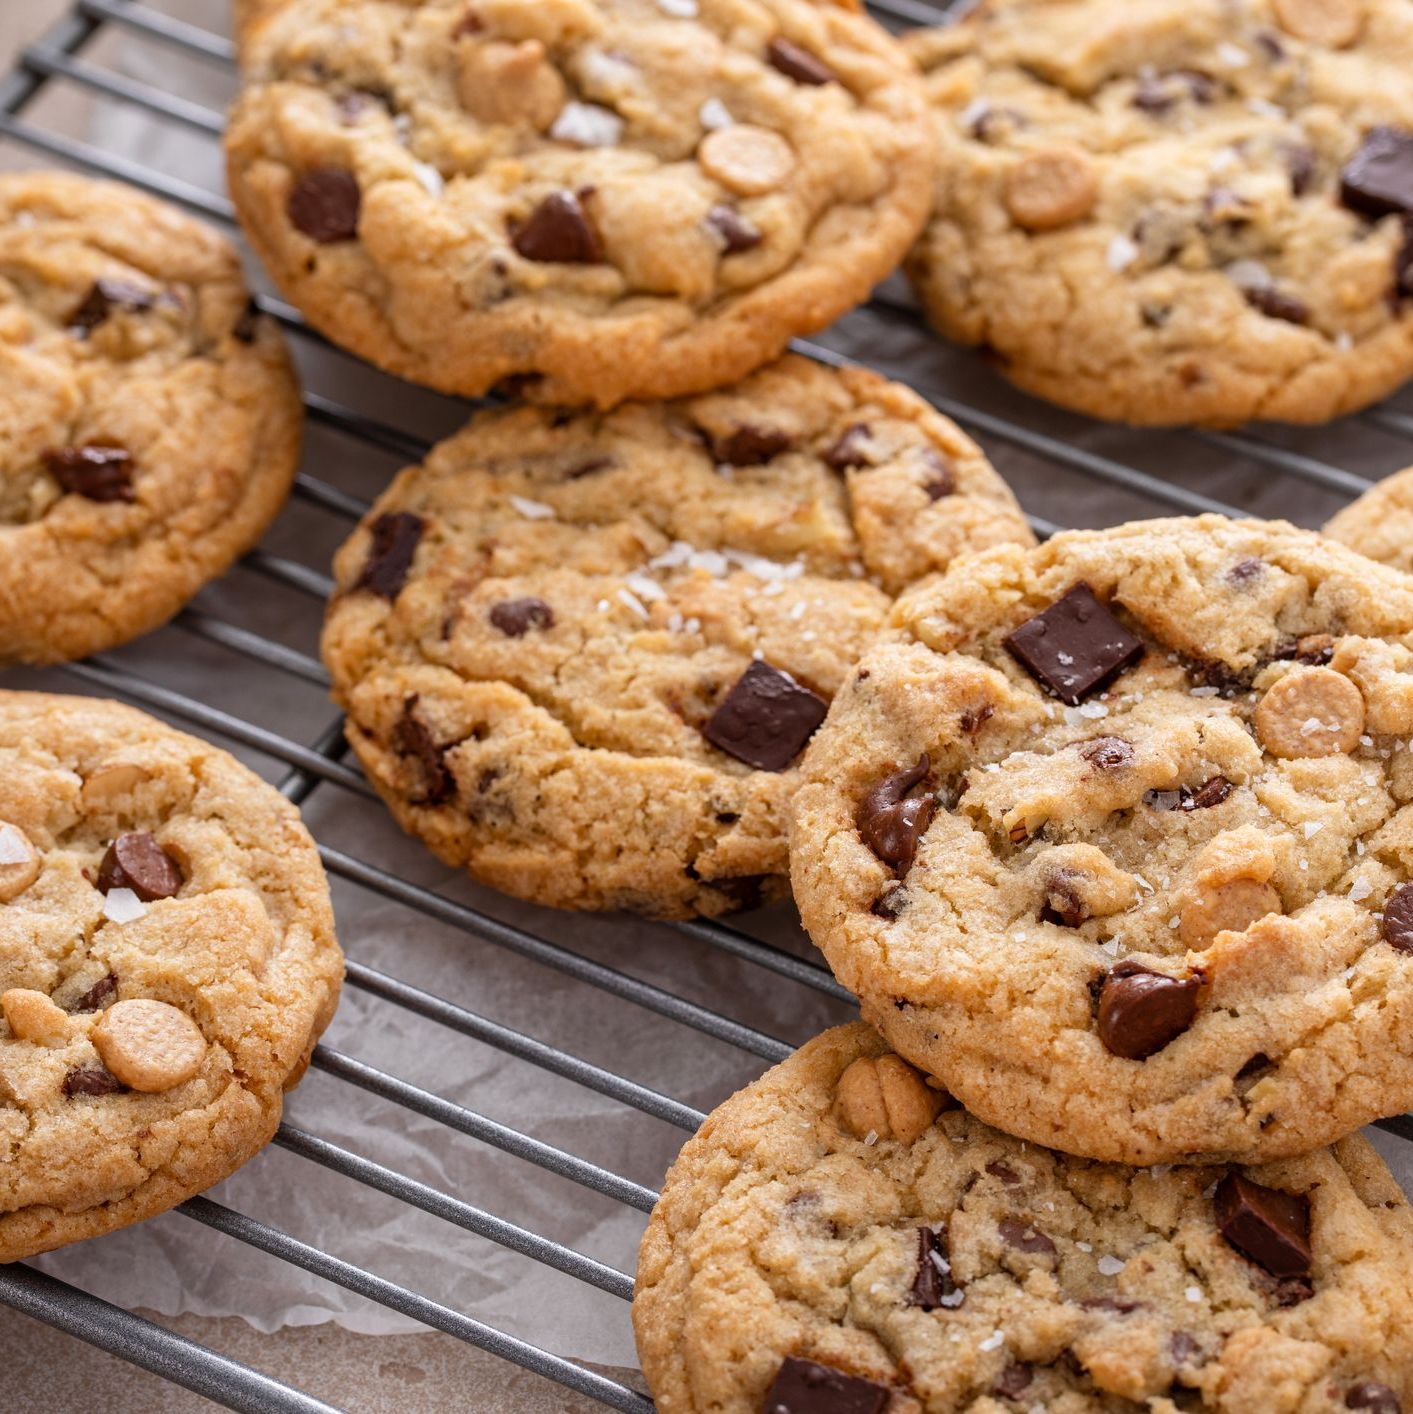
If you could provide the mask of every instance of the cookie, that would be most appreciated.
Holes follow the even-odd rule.
[[[298,462],[303,407],[292,365],[280,330],[251,306],[234,248],[215,232],[166,205],[116,184],[49,172],[0,175],[0,661],[50,662],[79,658],[157,628],[257,541],[287,498]]]
[[[284,1091],[297,1083],[336,1004],[342,971],[325,878],[316,850],[293,805],[227,754],[123,705],[96,699],[0,691],[0,1014],[0,1122],[8,1152],[0,1200],[0,1261],[9,1261],[128,1225],[164,1211],[230,1174],[270,1140],[280,1120]]]
[[[898,590],[966,549],[1001,542],[1034,543],[1012,497],[973,442],[909,391],[862,370],[836,372],[792,356],[730,390],[690,400],[574,415],[529,408],[484,413],[397,479],[339,554],[322,650],[363,768],[402,824],[447,862],[512,895],[566,907],[712,914],[786,896],[786,809],[800,751]]]
[[[930,197],[933,143],[921,88],[911,61],[885,32],[851,5],[798,0],[290,0],[252,23],[243,48],[247,82],[226,136],[230,188],[249,238],[282,290],[331,338],[382,368],[451,393],[477,395],[501,384],[537,401],[575,405],[684,395],[731,383],[781,353],[792,336],[821,327],[858,302],[896,265],[921,228]]]
[[[1383,479],[1329,521],[1323,529],[1326,535],[1347,545],[1372,559],[1406,572],[1413,572],[1413,468],[1408,468]]]
[[[1304,1152],[1413,1103],[1413,672],[1413,580],[1291,525],[1201,517],[1062,534],[1035,551],[1007,547],[964,558],[946,577],[907,594],[834,703],[803,764],[792,835],[792,877],[804,924],[842,981],[899,1052],[937,1076],[978,1116],[1018,1136],[1091,1157],[1142,1164],[1222,1156],[1252,1163]]]
[[[953,28],[917,32],[909,43],[925,74],[940,141],[935,214],[908,264],[928,316],[947,337],[986,348],[1016,384],[1049,400],[1096,416],[1142,424],[1233,424],[1253,417],[1318,423],[1387,395],[1413,371],[1413,255],[1408,222],[1413,209],[1413,5],[1407,0],[1156,0],[1120,6],[1105,0],[991,0]]]
[[[633,1310],[640,1360],[661,1414],[975,1414],[1206,1410],[1261,1414],[1413,1408],[1413,1213],[1381,1160],[1362,1138],[1257,1169],[1198,1167],[1131,1169],[1069,1157],[1007,1137],[954,1106],[862,1023],[827,1031],[714,1111],[672,1167],[641,1246]]]

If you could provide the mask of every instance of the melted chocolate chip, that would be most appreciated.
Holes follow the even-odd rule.
[[[828,703],[785,672],[760,659],[754,659],[703,727],[703,735],[721,750],[758,770],[783,771],[804,747],[825,716]]]
[[[1135,755],[1133,746],[1126,740],[1112,736],[1100,736],[1080,744],[1078,749],[1081,757],[1101,770],[1110,771],[1120,769],[1132,763]]]
[[[923,488],[930,501],[936,501],[956,493],[956,481],[953,469],[943,456],[932,447],[923,449],[922,458],[927,470]]]
[[[783,37],[777,37],[768,43],[766,51],[768,62],[778,71],[801,84],[817,86],[838,80],[832,70],[813,54]]]
[[[928,1312],[941,1308],[954,1309],[964,1303],[964,1294],[952,1279],[945,1229],[939,1230],[924,1226],[917,1229],[918,1244],[915,1274],[909,1296],[909,1304]]]
[[[145,832],[129,832],[115,838],[103,857],[96,879],[96,887],[105,895],[115,888],[129,888],[143,903],[174,897],[185,883],[182,871],[176,862],[160,845],[152,834]]]
[[[765,1398],[761,1414],[882,1414],[890,1398],[890,1389],[871,1380],[849,1375],[831,1366],[791,1356],[784,1359]]]
[[[1077,1302],[1083,1310],[1100,1310],[1119,1315],[1126,1315],[1142,1309],[1146,1309],[1145,1303],[1108,1296],[1084,1298]]]
[[[45,450],[42,455],[46,468],[66,493],[78,495],[98,503],[133,502],[136,498],[133,483],[133,460],[129,452],[120,447],[92,444]]]
[[[1099,996],[1097,1029],[1101,1042],[1110,1053],[1130,1060],[1143,1060],[1161,1050],[1191,1026],[1197,1010],[1198,979],[1176,977],[1154,971],[1130,960],[1117,963],[1104,978]]]
[[[1053,1254],[1056,1249],[1052,1239],[1033,1225],[1016,1218],[1003,1218],[998,1223],[998,1230],[1004,1243],[1014,1250],[1032,1254]]]
[[[1143,803],[1151,808],[1164,811],[1179,811],[1186,812],[1213,807],[1223,802],[1231,793],[1234,787],[1225,777],[1218,775],[1210,779],[1195,789],[1184,786],[1167,790],[1150,790],[1144,794]]]
[[[102,1009],[107,1002],[117,993],[117,977],[111,972],[102,978],[73,1003],[69,1009],[75,1013],[95,1012]]]
[[[906,875],[914,860],[918,843],[931,821],[936,807],[936,797],[931,792],[908,798],[908,791],[924,781],[930,768],[929,756],[924,752],[912,767],[890,774],[874,784],[863,797],[856,814],[856,824],[863,841],[877,857],[894,868],[901,875]]]
[[[290,192],[287,203],[287,214],[292,224],[317,244],[330,244],[356,238],[361,205],[359,182],[351,171],[338,167],[327,166],[312,169],[301,176]]]
[[[960,729],[970,735],[974,736],[994,714],[995,708],[993,704],[987,703],[979,707],[969,707],[964,709],[959,719]]]
[[[1247,303],[1267,317],[1303,326],[1309,322],[1310,310],[1304,302],[1273,285],[1245,286],[1241,291]]]
[[[371,544],[368,557],[354,585],[354,589],[366,589],[391,601],[396,599],[405,583],[417,548],[425,529],[425,523],[421,517],[409,512],[396,512],[379,516],[370,527]]]
[[[1373,1381],[1363,1381],[1351,1387],[1346,1393],[1344,1402],[1346,1408],[1367,1411],[1371,1414],[1402,1414],[1402,1404],[1396,1393],[1387,1385]]]
[[[870,906],[870,910],[874,915],[891,921],[898,918],[906,905],[907,897],[906,885],[896,881],[889,884]]]
[[[1003,1160],[998,1159],[988,1162],[985,1166],[985,1172],[998,1179],[1007,1186],[1018,1186],[1022,1181],[1020,1175],[1008,1164]]]
[[[1399,885],[1390,893],[1385,902],[1381,930],[1383,939],[1399,951],[1413,953],[1413,883],[1404,883]]]
[[[1369,131],[1340,174],[1340,199],[1347,208],[1374,218],[1393,213],[1413,212],[1413,132],[1392,126],[1378,126]]]
[[[1227,1174],[1218,1184],[1213,1198],[1216,1222],[1223,1239],[1273,1277],[1280,1279],[1308,1278],[1311,1265],[1310,1228],[1310,1205],[1307,1197],[1261,1186],[1235,1172]]]
[[[711,438],[711,452],[718,463],[741,467],[765,464],[792,446],[789,434],[777,429],[747,424],[734,429],[729,433]]]
[[[525,597],[499,602],[491,606],[488,616],[492,625],[505,635],[512,637],[522,637],[532,630],[544,630],[553,626],[556,620],[553,611],[544,600],[534,597]]]
[[[61,1084],[62,1093],[67,1097],[82,1096],[103,1096],[121,1092],[127,1089],[113,1074],[100,1064],[95,1063],[75,1067],[69,1070]]]
[[[1143,642],[1123,626],[1097,598],[1087,584],[1080,582],[1048,608],[1022,624],[1003,641],[1006,648],[1042,686],[1073,707],[1137,659],[1143,651]]]
[[[763,233],[733,206],[722,203],[710,208],[705,218],[705,225],[721,240],[725,254],[733,254],[752,249],[760,245],[763,239]]]
[[[449,748],[437,743],[430,729],[416,712],[419,696],[414,694],[404,701],[402,714],[395,725],[392,738],[393,749],[401,756],[413,758],[419,762],[423,779],[422,793],[412,801],[415,805],[439,806],[455,794],[456,781],[444,758]]]
[[[871,429],[867,423],[855,423],[846,428],[837,439],[823,454],[823,459],[830,468],[841,473],[857,467],[870,464],[868,445],[871,435]]]
[[[100,278],[91,285],[85,297],[69,316],[67,329],[80,337],[86,337],[91,330],[106,321],[114,310],[141,312],[150,309],[154,301],[152,291],[131,282],[117,279]]]
[[[512,227],[511,242],[515,250],[524,258],[535,262],[591,264],[602,263],[604,259],[603,246],[575,192],[560,190],[547,195],[525,220]]]
[[[1092,916],[1074,884],[1075,871],[1059,870],[1048,880],[1046,887],[1046,900],[1041,912],[1041,920],[1069,927],[1078,927]]]
[[[1020,1400],[1029,1389],[1033,1381],[1033,1370],[1030,1365],[1022,1363],[1012,1363],[1003,1370],[994,1387],[995,1394],[1013,1400]]]

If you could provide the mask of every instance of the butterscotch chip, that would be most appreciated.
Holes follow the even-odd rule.
[[[789,143],[776,132],[746,124],[739,124],[714,131],[703,140],[698,151],[698,161],[705,173],[735,193],[746,196],[757,196],[773,191],[786,181],[796,165],[795,154]]]
[[[163,1092],[185,1082],[198,1072],[208,1047],[199,1027],[185,1013],[163,1002],[145,999],[130,999],[116,1003],[106,1011],[92,1032],[92,1041],[105,1065],[120,1082],[134,1090],[149,1093]]]
[[[1357,686],[1342,674],[1324,666],[1292,669],[1268,689],[1257,707],[1253,722],[1262,745],[1274,755],[1284,758],[1320,757],[1353,751],[1365,726],[1365,702]]]
[[[17,988],[6,991],[0,998],[0,1008],[15,1038],[48,1046],[63,1044],[72,1035],[73,1023],[68,1014],[43,993],[34,990]]]
[[[896,1055],[888,1054],[873,1058],[862,1057],[851,1064],[840,1077],[837,1094],[841,1121],[857,1138],[896,1139],[904,1143],[912,1143],[928,1128],[946,1103],[946,1095],[928,1086],[921,1072]]]
[[[0,821],[0,902],[8,902],[30,887],[39,876],[42,866],[40,857],[25,832],[11,824]]]
[[[1364,23],[1364,9],[1360,0],[1272,0],[1277,21],[1286,32],[1311,43],[1331,48],[1341,48],[1351,44],[1358,38]]]
[[[1183,905],[1180,915],[1179,935],[1185,944],[1195,949],[1203,947],[1223,931],[1240,932],[1269,913],[1281,911],[1281,898],[1271,884],[1249,879],[1237,879],[1212,887],[1202,887]]]
[[[1028,229],[1040,231],[1054,229],[1081,219],[1091,211],[1097,197],[1098,183],[1093,162],[1083,151],[1070,148],[1057,148],[1030,154],[1022,159],[1008,175],[1005,190],[1006,207],[1015,221]]]
[[[508,124],[522,121],[541,131],[548,128],[562,109],[566,94],[564,80],[546,60],[545,48],[538,40],[526,40],[518,44],[502,43],[479,44],[464,42],[457,47],[457,93],[466,111],[487,124]]]

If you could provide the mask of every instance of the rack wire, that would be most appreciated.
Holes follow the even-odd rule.
[[[1306,498],[1307,518],[1317,520],[1407,458],[1413,414],[1392,404],[1330,429],[1293,436],[1276,430],[1146,435],[1096,427],[1021,399],[970,361],[947,365],[956,378],[911,380],[935,406],[977,435],[1021,493],[1038,534],[1053,533],[1072,506],[1103,522],[1158,512],[1288,513],[1292,499]],[[227,38],[137,0],[78,0],[71,10],[23,51],[16,69],[0,78],[0,143],[29,155],[131,183],[230,228],[233,209],[225,196],[49,124],[39,114],[49,94],[73,92],[142,112],[174,132],[214,145],[224,122],[216,107],[136,79],[92,56],[109,31],[210,65],[217,85],[228,85],[234,45]],[[560,973],[570,981],[740,1052],[755,1068],[788,1055],[790,1043],[718,1009],[597,959],[571,943],[569,926],[530,931],[322,841],[319,852],[330,875],[362,893]],[[0,1301],[234,1410],[263,1414],[312,1414],[332,1406],[32,1267],[0,1266]],[[270,1224],[204,1197],[182,1204],[182,1215],[280,1261],[538,1374],[609,1408],[646,1414],[653,1406],[638,1390],[326,1252]],[[246,718],[161,683],[120,655],[103,655],[44,676],[126,699],[285,768],[279,788],[301,806],[316,792],[339,791],[358,808],[375,808],[373,792],[345,755],[340,721],[328,721],[308,739]],[[472,1040],[685,1134],[702,1122],[699,1108],[350,957],[348,985],[448,1034]],[[275,1141],[284,1150],[625,1302],[633,1291],[628,1273],[287,1122]],[[649,1212],[657,1194],[643,1184],[324,1044],[312,1059],[318,1072],[639,1213]],[[754,935],[746,918],[730,925],[706,920],[662,925],[663,946],[680,948],[684,939],[826,998],[842,1018],[853,1000],[809,954]],[[201,606],[198,599],[157,642],[190,634],[235,665],[259,665],[321,702],[328,676],[312,655]],[[311,389],[305,401],[311,423],[397,458],[417,459],[430,440],[359,412],[349,401]],[[849,362],[839,345],[871,347],[879,332],[921,327],[916,307],[888,288],[837,330],[795,344],[798,352],[827,363]],[[270,583],[304,600],[323,601],[332,585],[322,565],[260,548],[243,562],[245,593]],[[295,497],[340,540],[368,504],[344,486],[306,469],[298,478]],[[936,21],[946,9],[913,0],[874,0],[874,12],[893,26]],[[298,339],[324,343],[291,306],[266,294],[259,303]],[[1401,1116],[1380,1127],[1413,1144],[1413,1117]]]

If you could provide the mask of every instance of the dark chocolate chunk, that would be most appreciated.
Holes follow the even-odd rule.
[[[1332,659],[1334,651],[1334,638],[1328,634],[1307,634],[1287,645],[1281,645],[1282,651],[1276,656],[1293,658],[1303,663],[1316,666],[1328,664]]]
[[[1034,1254],[1053,1254],[1056,1249],[1052,1239],[1033,1225],[1016,1218],[1003,1218],[998,1223],[998,1230],[1002,1239],[1007,1246],[1018,1251]]]
[[[924,1226],[917,1229],[918,1248],[915,1274],[909,1296],[909,1304],[928,1312],[941,1308],[955,1309],[964,1303],[964,1294],[952,1278],[945,1231]]]
[[[1080,582],[1051,606],[1022,624],[1004,640],[1005,647],[1040,684],[1069,705],[1076,705],[1139,657],[1143,650],[1142,641],[1123,626],[1097,598],[1087,584]]]
[[[1242,287],[1242,293],[1248,304],[1270,318],[1301,325],[1309,323],[1310,313],[1308,306],[1298,298],[1281,290],[1274,285],[1256,285]]]
[[[1383,939],[1399,951],[1413,953],[1413,883],[1401,883],[1389,894],[1385,902],[1381,930]]]
[[[870,464],[868,445],[871,435],[871,429],[867,423],[854,423],[845,429],[836,440],[823,454],[823,459],[832,470],[843,472],[861,466]]]
[[[936,807],[936,796],[930,792],[910,797],[907,792],[924,781],[930,769],[930,758],[924,752],[913,766],[886,776],[871,787],[861,801],[856,814],[856,824],[863,841],[877,857],[894,868],[901,875],[905,875],[913,863],[918,842],[930,823]]]
[[[145,832],[128,832],[116,838],[105,853],[98,871],[96,886],[105,895],[115,888],[128,888],[144,903],[172,897],[178,893],[185,880],[177,863],[160,845],[152,834]]]
[[[720,202],[709,209],[705,218],[705,224],[721,240],[725,254],[733,254],[752,249],[760,245],[763,239],[763,233],[734,207]]]
[[[1197,978],[1182,978],[1156,972],[1132,961],[1118,962],[1105,977],[1099,994],[1098,1035],[1108,1051],[1123,1058],[1141,1061],[1160,1050],[1189,1028],[1196,1014],[1200,984]]]
[[[533,629],[544,630],[552,627],[556,620],[553,611],[545,601],[534,596],[498,602],[490,607],[489,616],[491,624],[507,636],[522,637]]]
[[[80,337],[86,337],[90,331],[107,320],[114,310],[141,312],[151,308],[155,298],[151,291],[134,283],[118,279],[100,278],[91,285],[85,297],[69,316],[67,329]]]
[[[1132,763],[1135,754],[1133,746],[1126,740],[1112,736],[1100,736],[1081,743],[1078,748],[1080,756],[1101,770],[1109,771],[1123,768]]]
[[[1346,1392],[1344,1404],[1349,1409],[1369,1411],[1373,1414],[1402,1414],[1402,1404],[1396,1393],[1387,1385],[1373,1381],[1361,1381]]]
[[[711,452],[718,463],[736,466],[750,466],[764,464],[792,446],[790,435],[780,430],[748,424],[733,429],[730,433],[711,438]]]
[[[1214,807],[1228,798],[1235,786],[1224,777],[1219,775],[1210,779],[1195,789],[1184,786],[1167,790],[1151,790],[1145,793],[1142,801],[1151,808],[1166,811],[1188,811]]]
[[[356,238],[361,205],[361,193],[355,174],[344,168],[328,166],[312,169],[301,176],[290,192],[287,203],[287,213],[292,225],[319,244],[329,244]]]
[[[421,517],[409,512],[395,512],[379,516],[370,527],[371,543],[368,557],[354,585],[354,589],[366,589],[391,601],[396,599],[404,585],[417,548],[425,529],[425,523]]]
[[[766,51],[768,62],[778,71],[799,83],[814,86],[821,85],[838,80],[833,71],[816,56],[785,38],[777,36],[768,43]]]
[[[1270,1275],[1279,1279],[1309,1277],[1311,1266],[1309,1198],[1258,1185],[1235,1171],[1219,1181],[1214,1196],[1214,1212],[1219,1232],[1228,1243]]]
[[[1391,126],[1379,126],[1370,130],[1340,173],[1340,199],[1349,209],[1374,218],[1393,213],[1413,213],[1413,131]]]
[[[953,469],[943,456],[934,448],[928,447],[921,454],[926,470],[923,488],[929,499],[933,501],[939,500],[951,495],[956,491],[956,481]]]
[[[92,444],[45,450],[42,455],[46,468],[66,493],[79,495],[98,503],[133,502],[136,498],[132,480],[133,460],[129,452],[119,447]]]
[[[997,1178],[1007,1186],[1015,1186],[1021,1183],[1021,1176],[1004,1160],[998,1159],[988,1162],[985,1166],[985,1171],[992,1176]]]
[[[515,250],[525,259],[545,263],[597,264],[604,261],[603,246],[578,196],[569,190],[558,190],[547,195],[525,220],[512,227],[511,242]]]
[[[1020,1400],[1029,1389],[1033,1381],[1033,1371],[1030,1365],[1022,1363],[1012,1363],[1003,1370],[994,1387],[994,1392],[1003,1397],[1014,1400]]]
[[[69,1007],[72,1012],[81,1013],[99,1011],[117,992],[117,977],[110,972],[98,981]]]
[[[61,1084],[62,1093],[67,1097],[81,1096],[102,1096],[121,1092],[127,1089],[113,1074],[100,1064],[95,1063],[75,1067],[69,1070]]]
[[[711,887],[725,895],[731,902],[733,911],[748,911],[760,908],[766,900],[768,885],[775,876],[764,874],[716,878],[708,881]]]
[[[416,712],[419,696],[415,694],[405,699],[402,713],[394,728],[392,742],[394,750],[400,755],[417,760],[420,764],[424,784],[421,794],[413,804],[439,806],[456,793],[456,779],[444,760],[449,747],[438,744],[430,729]]]
[[[796,681],[791,675],[760,659],[754,659],[703,727],[703,733],[717,748],[755,768],[770,771],[783,771],[804,747],[825,716],[828,705],[825,700]]]
[[[849,1375],[833,1367],[797,1357],[785,1357],[765,1398],[761,1414],[881,1414],[890,1400],[890,1389],[871,1380]]]
[[[1212,77],[1203,71],[1186,69],[1159,74],[1150,69],[1141,71],[1131,105],[1141,111],[1156,115],[1164,113],[1186,98],[1202,105],[1210,104],[1216,96],[1217,86]]]
[[[902,882],[896,881],[889,884],[870,906],[870,910],[874,915],[891,921],[899,916],[906,904],[906,887]]]

